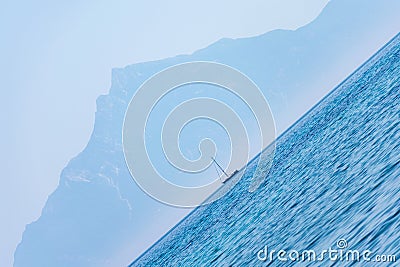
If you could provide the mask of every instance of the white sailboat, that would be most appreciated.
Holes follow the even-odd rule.
[[[224,183],[226,182],[235,175],[238,171],[239,170],[235,170],[231,175],[228,175],[225,171],[215,159],[214,157],[211,157],[212,161],[216,164],[213,166],[215,166],[217,173],[220,178],[221,182]],[[223,174],[224,175],[221,176],[218,171],[218,168]],[[225,176],[227,178],[223,179],[222,179],[222,176]]]

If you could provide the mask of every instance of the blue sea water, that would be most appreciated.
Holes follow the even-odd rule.
[[[400,35],[398,35],[319,103],[277,140],[273,165],[264,182],[253,194],[248,189],[255,163],[250,164],[246,174],[238,184],[222,198],[212,204],[200,207],[195,210],[134,262],[131,266],[342,266],[400,266],[400,70]],[[321,261],[281,261],[277,259],[262,261],[257,258],[257,253],[266,246],[271,250],[313,250],[318,253],[328,248],[337,249],[339,239],[344,239],[348,246],[342,250],[371,251],[371,262],[360,261],[330,260],[326,257]],[[395,255],[397,262],[378,263],[373,261],[378,254]]]

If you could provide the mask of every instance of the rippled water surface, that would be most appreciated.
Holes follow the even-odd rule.
[[[282,136],[278,140],[273,165],[263,184],[253,194],[248,191],[254,166],[250,165],[246,174],[238,184],[221,199],[211,204],[197,209],[131,265],[134,266],[279,266],[283,265],[316,266],[400,266],[400,65],[400,37],[398,36],[345,81]],[[257,253],[266,246],[270,249],[298,250],[313,249],[318,253],[330,247],[336,249],[338,239],[346,239],[348,249],[372,252],[371,257],[380,254],[395,254],[397,262],[388,263],[331,261],[327,258],[320,262],[283,262],[257,259]]]

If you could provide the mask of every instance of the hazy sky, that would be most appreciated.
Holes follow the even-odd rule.
[[[0,42],[2,89],[0,121],[2,130],[0,136],[1,147],[2,185],[0,189],[0,212],[2,219],[0,223],[0,266],[11,266],[12,255],[26,225],[38,217],[47,197],[56,187],[61,171],[68,161],[82,150],[87,142],[93,127],[96,96],[107,93],[111,79],[111,69],[134,63],[191,53],[224,37],[238,38],[257,35],[277,28],[295,29],[308,23],[318,15],[329,0],[260,0],[238,1],[227,0],[179,1],[69,1],[61,2],[40,0],[36,1],[9,1],[0,7],[0,31],[2,42]]]

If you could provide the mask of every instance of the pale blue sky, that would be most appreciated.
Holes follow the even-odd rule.
[[[295,29],[306,24],[315,18],[326,4],[328,0],[309,0],[193,1],[79,1],[59,2],[43,1],[33,1],[3,2],[0,11],[0,32],[3,40],[0,44],[2,82],[1,143],[1,155],[3,184],[0,188],[0,212],[2,219],[0,226],[0,266],[11,266],[13,250],[20,239],[25,225],[38,217],[47,197],[57,186],[60,172],[67,162],[84,148],[92,130],[97,96],[107,93],[110,83],[111,69],[138,62],[159,59],[192,52],[224,37],[238,38],[257,35],[277,28]]]

